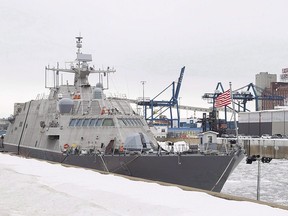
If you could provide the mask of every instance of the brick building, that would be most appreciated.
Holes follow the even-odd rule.
[[[283,96],[286,98],[288,98],[288,82],[271,82],[269,88],[265,88],[265,89],[262,93],[262,95],[268,94],[267,95]],[[277,106],[281,106],[286,105],[285,103],[286,99],[283,100],[263,100],[261,104],[261,110],[269,110],[273,109]]]

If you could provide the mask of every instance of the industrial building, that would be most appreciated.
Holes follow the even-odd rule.
[[[256,75],[255,83],[259,90],[258,94],[264,97],[268,95],[273,95],[273,97],[281,96],[284,97],[284,100],[260,100],[258,104],[260,106],[256,110],[260,111],[250,112],[242,112],[238,113],[238,122],[239,134],[254,136],[262,136],[263,134],[267,134],[271,135],[276,134],[288,135],[288,110],[287,106],[288,90],[288,69],[282,69],[282,73],[280,76],[281,82],[277,81],[277,74],[270,74],[267,72],[262,72]]]
[[[255,79],[255,85],[261,89],[263,89],[265,92],[265,89],[270,88],[270,84],[274,82],[277,82],[277,75],[275,74],[270,74],[267,72],[261,72],[258,74],[256,74]],[[258,103],[258,109],[255,110],[263,110],[263,104],[261,100]],[[261,94],[262,93],[258,90],[257,94]]]
[[[280,82],[277,81],[277,75],[275,74],[270,74],[267,72],[262,72],[256,75],[256,77],[255,82],[257,87],[263,91],[259,92],[262,96],[270,95],[277,96],[283,96],[284,98],[288,98],[288,68],[284,68],[283,70],[282,68],[282,73],[280,76]],[[263,101],[259,101],[257,110],[271,110],[275,108],[277,106],[282,106],[287,104],[287,100],[261,100]]]
[[[263,94],[268,93],[277,96],[284,96],[286,99],[288,96],[288,82],[271,82],[269,88],[266,88]],[[287,104],[287,100],[282,101],[280,100],[265,100],[267,101],[262,101],[262,110],[269,110],[273,109],[277,106],[281,106],[285,105],[285,101]]]
[[[267,110],[251,112],[240,112],[238,115],[238,122],[239,134],[254,136],[262,136],[263,134],[267,134],[271,135],[275,134],[288,135],[288,109],[280,109],[278,110]]]

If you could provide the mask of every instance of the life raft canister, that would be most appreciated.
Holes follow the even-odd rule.
[[[103,115],[107,113],[107,108],[104,106],[101,110],[101,115]]]
[[[78,92],[74,94],[73,99],[81,99],[81,97],[80,92]]]
[[[64,149],[68,149],[69,148],[69,144],[64,144]]]
[[[124,152],[124,148],[123,145],[120,145],[119,148],[119,152]]]

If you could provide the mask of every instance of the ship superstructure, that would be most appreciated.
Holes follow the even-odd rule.
[[[99,82],[106,76],[108,80],[109,73],[114,73],[115,69],[100,70],[96,70],[88,64],[92,59],[92,55],[81,53],[82,41],[82,37],[76,37],[76,42],[78,50],[76,60],[72,62],[69,69],[46,67],[46,71],[53,71],[55,76],[55,86],[50,89],[50,93],[47,99],[31,101],[23,104],[18,104],[16,114],[17,118],[14,124],[19,126],[11,129],[11,142],[35,148],[46,149],[65,152],[74,149],[92,152],[94,151],[107,152],[108,145],[113,151],[123,149],[125,140],[128,135],[136,138],[141,138],[147,142],[156,145],[156,141],[151,133],[147,133],[148,127],[144,120],[138,115],[134,113],[128,101],[124,100],[110,99],[105,97],[103,84],[100,82],[95,86],[91,86],[88,80],[90,74],[95,73],[99,75]],[[74,73],[74,84],[59,85],[59,72]]]

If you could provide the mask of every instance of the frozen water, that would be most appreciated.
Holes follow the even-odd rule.
[[[260,179],[260,200],[262,201],[274,203],[282,205],[288,206],[288,160],[282,159],[274,159],[269,163],[261,163],[260,168],[261,172]],[[256,161],[251,164],[246,164],[246,160],[243,160],[230,176],[228,180],[225,184],[222,190],[222,193],[234,195],[253,199],[257,199],[257,184],[258,166],[258,162]]]

